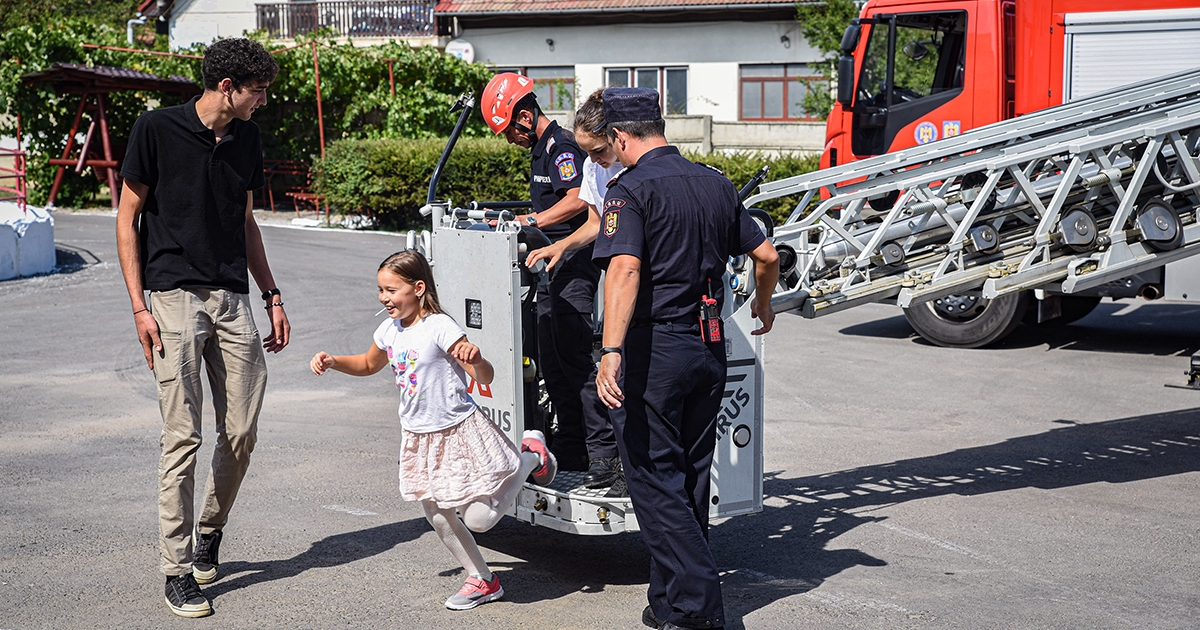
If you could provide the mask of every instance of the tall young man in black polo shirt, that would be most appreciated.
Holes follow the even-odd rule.
[[[249,463],[266,383],[265,351],[278,352],[288,344],[290,327],[267,261],[260,233],[252,213],[252,191],[264,185],[260,132],[250,115],[266,102],[266,91],[279,67],[260,44],[244,39],[226,39],[207,48],[203,63],[204,94],[182,105],[144,113],[133,126],[121,174],[125,178],[116,221],[119,257],[144,355],[157,380],[163,424],[159,473],[160,570],[167,576],[166,601],[172,612],[185,618],[210,615],[213,608],[197,584],[217,579],[220,538]],[[200,362],[204,362],[213,396],[218,435],[193,552],[195,455],[201,443],[202,386]],[[253,321],[247,271],[253,275],[262,294],[271,330],[262,340]]]
[[[550,443],[561,470],[581,471],[589,469],[585,426],[607,427],[608,419],[594,396],[584,397],[584,388],[594,389],[589,377],[593,369],[593,308],[600,272],[591,260],[592,245],[566,254],[547,283],[539,284],[537,296],[539,359],[546,387],[558,419],[558,429]],[[587,222],[587,203],[579,198],[583,161],[586,155],[575,142],[573,137],[541,112],[529,78],[513,73],[501,73],[485,87],[481,100],[481,111],[490,128],[510,143],[532,150],[530,193],[534,213],[518,217],[519,221],[538,228],[552,241],[562,240]]]

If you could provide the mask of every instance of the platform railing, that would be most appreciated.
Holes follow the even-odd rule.
[[[327,1],[305,1],[256,4],[257,27],[278,39],[289,39],[324,27],[333,28],[339,35],[351,37],[396,37],[433,35],[435,31],[434,18],[435,0],[331,0]]]
[[[26,152],[19,149],[0,148],[0,201],[15,201],[22,212],[26,212]]]

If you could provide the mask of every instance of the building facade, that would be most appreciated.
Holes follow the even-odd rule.
[[[579,103],[596,89],[608,86],[641,86],[659,90],[673,140],[697,150],[821,151],[824,141],[824,123],[803,107],[808,89],[829,89],[818,68],[822,55],[806,42],[795,19],[794,3],[775,0],[737,0],[727,3],[702,0],[346,0],[279,2],[244,0],[176,0],[167,12],[173,49],[262,28],[283,40],[319,27],[331,27],[360,44],[403,38],[414,44],[469,51],[473,61],[526,74],[537,80],[539,100],[551,115],[565,124]]]

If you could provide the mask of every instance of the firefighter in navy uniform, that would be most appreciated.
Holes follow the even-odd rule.
[[[597,264],[607,269],[602,357],[595,385],[600,399],[609,406],[628,485],[651,562],[647,605],[642,622],[656,628],[720,628],[725,621],[717,568],[707,542],[711,464],[716,443],[716,418],[726,381],[726,355],[720,311],[728,258],[746,253],[755,263],[756,290],[751,311],[762,323],[754,335],[769,332],[775,318],[769,302],[778,278],[778,255],[745,210],[732,183],[712,169],[688,161],[665,141],[657,91],[641,88],[610,88],[603,93],[607,133],[625,170],[609,184],[594,253]]]
[[[600,272],[591,259],[591,245],[566,255],[548,282],[539,285],[537,295],[538,329],[538,358],[545,384],[558,419],[558,427],[550,442],[560,470],[588,471],[585,425],[607,426],[608,419],[592,394],[594,387],[589,378],[593,369],[593,308]],[[572,136],[541,112],[534,91],[534,80],[515,73],[501,73],[492,79],[482,92],[481,111],[486,123],[498,135],[504,135],[508,142],[532,150],[530,189],[533,213],[517,217],[518,221],[537,228],[554,242],[566,237],[587,221],[587,203],[578,197],[583,178],[580,170],[586,154],[576,144]]]

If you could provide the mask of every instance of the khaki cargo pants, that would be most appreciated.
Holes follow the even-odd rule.
[[[256,438],[257,420],[266,386],[266,365],[260,337],[253,321],[249,296],[220,289],[180,289],[150,293],[150,309],[158,324],[163,350],[154,357],[154,368],[163,423],[159,472],[159,510],[161,570],[166,576],[191,573],[192,556],[196,452],[200,448],[203,395],[200,370],[202,361],[209,379],[216,418],[217,441],[199,523],[199,532],[206,534],[224,527],[249,463]]]

